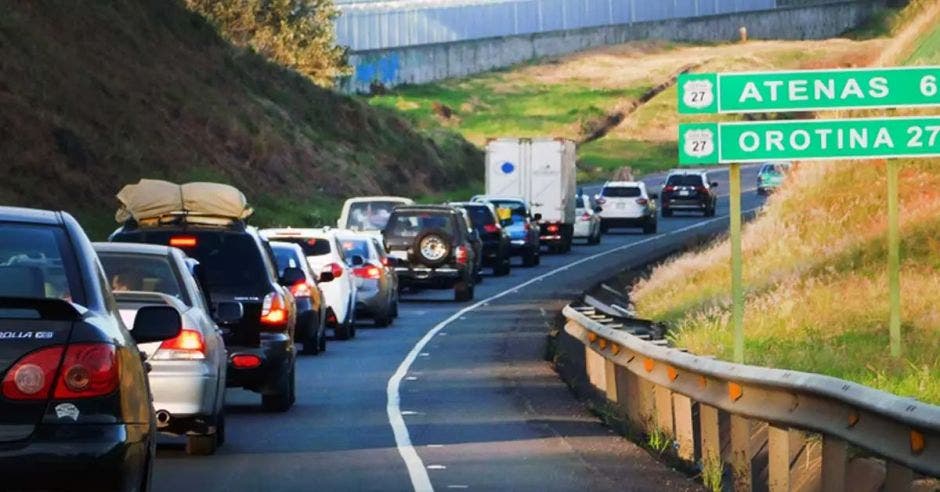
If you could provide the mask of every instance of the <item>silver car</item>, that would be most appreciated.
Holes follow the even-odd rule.
[[[390,325],[398,315],[398,277],[378,239],[369,234],[355,233],[338,233],[338,238],[343,249],[344,255],[351,268],[356,281],[357,290],[356,301],[356,317],[369,317],[373,319],[376,326],[383,327]]]
[[[186,450],[188,454],[204,455],[213,454],[225,437],[224,399],[227,359],[225,347],[220,331],[211,315],[210,305],[192,271],[196,263],[177,248],[163,246],[127,243],[95,243],[95,247],[125,323],[131,327],[139,308],[152,305],[170,305],[180,312],[183,328],[178,337],[163,342],[143,344],[139,347],[151,367],[149,378],[159,431],[174,435],[185,435],[187,439]],[[232,320],[241,318],[242,306],[238,303],[220,303],[216,308],[220,317]]]

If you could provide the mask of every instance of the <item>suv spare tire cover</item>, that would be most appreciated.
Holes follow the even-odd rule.
[[[452,236],[442,229],[430,229],[421,233],[416,238],[412,250],[416,262],[425,266],[432,268],[443,265],[451,259],[453,244]]]

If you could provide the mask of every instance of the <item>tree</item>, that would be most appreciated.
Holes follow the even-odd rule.
[[[345,49],[336,45],[333,21],[340,13],[331,0],[185,0],[189,8],[203,15],[216,24],[222,35],[235,45],[249,47],[269,59],[304,75],[320,86],[332,86],[336,78],[349,73]]]

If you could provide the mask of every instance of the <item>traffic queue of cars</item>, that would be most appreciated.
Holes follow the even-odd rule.
[[[354,338],[357,322],[370,318],[377,327],[389,327],[399,315],[399,293],[417,289],[450,289],[456,302],[471,301],[485,268],[495,276],[509,275],[513,256],[525,267],[538,266],[544,246],[557,244],[559,233],[544,225],[524,197],[479,195],[468,201],[422,206],[402,197],[360,197],[345,201],[338,227],[256,229],[245,222],[251,211],[240,191],[229,186],[207,183],[175,184],[144,179],[120,191],[119,226],[105,243],[92,243],[68,213],[0,207],[0,416],[0,476],[9,488],[137,490],[149,488],[157,433],[184,436],[189,455],[213,454],[225,441],[225,389],[235,387],[259,393],[264,410],[286,412],[295,402],[297,353],[315,355],[326,351],[328,329],[339,340]],[[638,227],[648,235],[657,232],[657,198],[663,218],[677,211],[697,211],[708,217],[715,215],[717,184],[703,171],[675,171],[667,177],[660,197],[638,181],[607,182],[595,197],[579,192],[572,196],[577,218],[570,235],[596,245],[611,228]],[[762,192],[779,186],[785,165],[762,169]]]

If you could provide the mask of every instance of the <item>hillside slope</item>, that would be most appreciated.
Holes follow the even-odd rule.
[[[232,183],[244,189],[258,211],[256,223],[323,222],[334,212],[338,198],[351,193],[423,193],[460,186],[482,179],[482,156],[472,145],[446,131],[418,131],[391,111],[371,107],[355,99],[318,88],[301,77],[224,42],[213,27],[177,0],[121,0],[113,2],[77,2],[69,0],[5,1],[0,9],[0,163],[5,178],[0,183],[0,203],[66,209],[77,213],[98,235],[115,225],[108,220],[115,207],[113,196],[123,184],[147,177],[183,180],[211,179]]]
[[[936,296],[940,289],[940,239],[940,170],[935,159],[903,160],[900,176],[902,223],[902,284],[904,356],[895,360],[888,354],[887,234],[885,165],[873,162],[803,163],[755,221],[746,227],[744,236],[746,300],[745,321],[747,363],[829,374],[932,403],[940,403],[940,317]],[[637,284],[631,294],[640,316],[663,320],[672,325],[674,343],[698,353],[730,358],[733,351],[730,328],[729,245],[724,239],[700,251],[683,255],[655,269],[650,278]],[[934,8],[934,16],[924,23],[931,31],[910,37],[914,46],[890,47],[899,59],[917,65],[940,57],[940,9]]]

